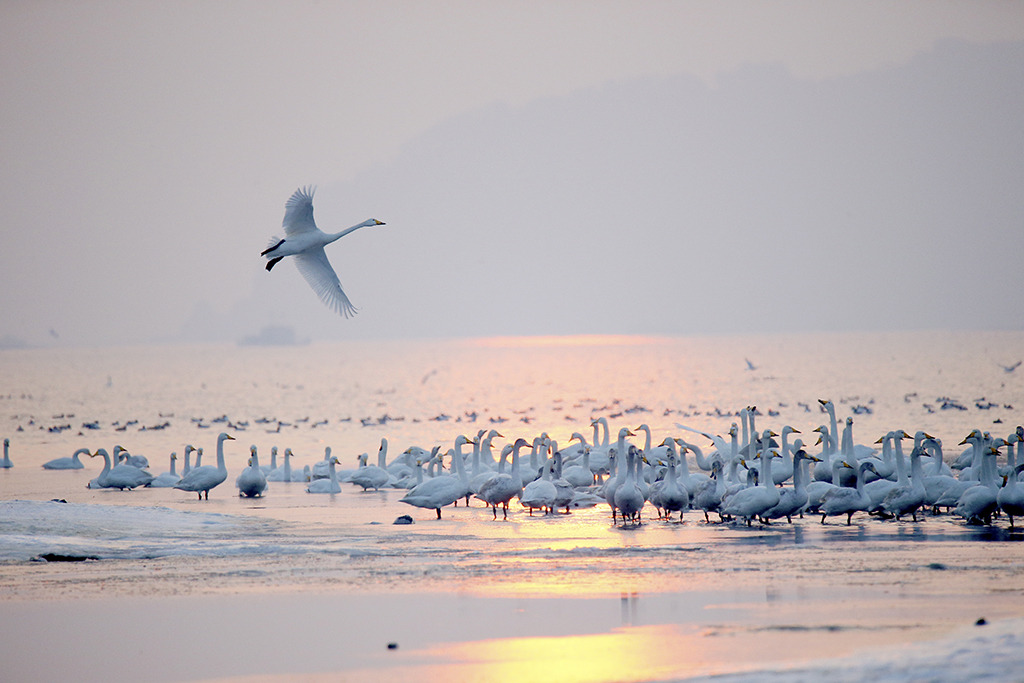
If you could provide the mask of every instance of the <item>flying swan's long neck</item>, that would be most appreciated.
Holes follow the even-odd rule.
[[[361,228],[371,226],[375,224],[371,219],[363,222],[336,233],[328,234],[327,244],[331,243]]]

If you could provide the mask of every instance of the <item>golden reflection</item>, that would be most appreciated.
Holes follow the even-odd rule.
[[[588,346],[633,346],[663,343],[667,340],[661,337],[633,335],[595,334],[577,335],[502,336],[481,338],[468,341],[472,345],[484,347],[501,348],[549,347],[564,346],[575,347]]]
[[[452,668],[453,680],[511,680],[575,682],[652,680],[686,672],[688,653],[685,647],[677,647],[681,634],[675,624],[620,628],[604,634],[501,639],[441,645],[427,650],[425,654],[447,660]]]

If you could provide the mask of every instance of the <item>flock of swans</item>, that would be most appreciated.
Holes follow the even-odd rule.
[[[256,446],[251,446],[247,464],[234,481],[239,497],[263,497],[273,482],[301,482],[310,494],[338,494],[344,484],[367,490],[404,489],[401,502],[435,512],[439,520],[444,507],[472,506],[475,500],[506,520],[513,502],[530,516],[607,505],[614,524],[639,525],[649,504],[659,519],[682,521],[687,510],[699,513],[707,523],[731,521],[749,526],[809,515],[825,523],[833,516],[850,524],[857,513],[899,520],[924,514],[952,513],[971,524],[991,524],[1004,514],[1011,528],[1024,511],[1024,427],[1019,426],[1005,438],[973,429],[960,443],[967,448],[947,463],[941,441],[923,431],[891,430],[871,445],[855,444],[851,416],[841,427],[831,400],[820,402],[830,421],[815,429],[816,444],[805,444],[802,433],[787,424],[777,431],[756,429],[754,407],[739,411],[741,425],[733,424],[725,436],[676,425],[689,439],[669,435],[656,444],[650,426],[621,427],[612,441],[607,417],[592,421],[592,440],[575,431],[564,448],[544,432],[532,438],[512,438],[496,453],[495,441],[506,438],[495,429],[480,429],[475,436],[458,435],[450,449],[411,446],[389,460],[387,439],[382,437],[375,465],[364,452],[354,469],[339,469],[340,462],[328,446],[321,462],[294,468],[291,448],[285,448],[280,466],[276,446],[271,451],[269,465],[261,465]],[[176,472],[177,453],[170,454],[170,470],[156,477],[148,472],[149,462],[116,445],[112,456],[104,449],[80,449],[71,456],[45,462],[45,469],[81,469],[80,455],[103,458],[103,470],[87,484],[91,488],[171,487],[205,496],[228,479],[223,446],[235,437],[221,432],[216,444],[216,465],[201,465],[202,449],[185,446],[183,473]],[[5,439],[2,466],[10,467],[9,440]],[[712,442],[702,447],[695,442],[699,436]]]

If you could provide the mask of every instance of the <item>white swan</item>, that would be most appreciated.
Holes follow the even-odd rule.
[[[120,464],[114,467],[111,466],[111,457],[105,449],[100,448],[94,453],[90,453],[91,457],[99,456],[104,458],[104,466],[99,476],[90,482],[89,488],[116,488],[122,490],[148,485],[153,479],[152,475],[138,468],[124,464]]]
[[[175,451],[170,454],[170,470],[157,476],[149,483],[149,487],[154,488],[170,488],[180,481],[180,477],[176,472],[176,464],[177,456]]]
[[[768,520],[786,518],[788,522],[792,524],[792,516],[801,512],[806,507],[808,500],[805,481],[807,476],[807,469],[803,463],[820,460],[817,456],[808,454],[803,448],[801,443],[801,447],[796,447],[792,456],[793,487],[779,488],[780,499],[778,504],[761,514],[762,520]]]
[[[286,448],[283,457],[283,464],[278,468],[267,474],[267,482],[306,482],[308,479],[306,474],[302,470],[296,471],[292,469],[291,460],[294,457],[291,448]]]
[[[326,478],[313,479],[307,484],[306,492],[313,494],[336,494],[342,492],[337,475],[336,466],[339,462],[336,456],[331,456],[330,460],[327,462],[328,474]]]
[[[976,485],[969,488],[961,495],[953,514],[962,517],[969,524],[992,524],[992,516],[998,509],[996,470],[995,462],[999,452],[995,446],[989,446],[984,449],[981,467],[981,480]]]
[[[332,455],[332,450],[330,446],[326,446],[323,459],[314,463],[311,470],[311,478],[315,480],[316,479],[328,478],[329,474],[329,465]]]
[[[201,501],[204,493],[208,501],[209,491],[224,482],[228,476],[224,458],[224,442],[235,438],[226,433],[220,433],[217,440],[217,466],[198,466],[194,468],[177,483],[173,488],[186,491],[196,492]]]
[[[370,489],[378,490],[389,483],[390,476],[387,470],[387,460],[388,442],[386,438],[382,438],[378,453],[378,461],[377,465],[369,465],[359,468],[348,477],[349,482],[362,487],[363,491]]]
[[[821,523],[825,524],[826,517],[847,514],[847,526],[852,523],[852,515],[858,511],[866,511],[870,503],[870,498],[864,490],[864,480],[866,472],[874,470],[874,464],[869,461],[857,464],[842,460],[843,468],[854,469],[857,473],[855,488],[840,486],[829,490],[824,496],[819,510],[822,515]]]
[[[893,515],[898,522],[901,516],[911,513],[912,519],[916,522],[916,512],[926,501],[926,493],[923,470],[921,463],[922,446],[918,444],[913,447],[910,458],[910,478],[898,484],[887,493],[881,504],[882,508],[888,513]],[[902,461],[902,453],[898,452],[898,456]]]
[[[711,464],[712,469],[710,479],[699,486],[692,495],[692,506],[696,509],[702,510],[705,515],[706,522],[710,523],[709,512],[719,512],[722,500],[726,490],[726,478],[723,472],[723,460],[715,459]]]
[[[331,309],[347,318],[355,314],[356,310],[342,289],[340,282],[324,251],[325,246],[363,227],[385,225],[382,221],[371,218],[338,233],[328,234],[321,231],[314,222],[312,201],[314,190],[310,188],[299,188],[287,201],[283,224],[285,239],[272,238],[270,246],[260,254],[268,259],[265,267],[268,272],[282,259],[288,256],[295,256],[294,261],[299,271],[323,302]]]
[[[641,512],[646,500],[638,483],[639,476],[636,471],[643,455],[636,447],[631,445],[627,451],[625,465],[625,476],[621,484],[615,489],[614,504],[624,525],[628,520],[636,524],[642,523]]]
[[[191,452],[196,449],[190,444],[186,444],[184,451],[184,462],[182,476],[183,476],[189,473],[191,469],[190,456]]]
[[[542,509],[546,514],[553,513],[553,507],[557,494],[557,490],[551,479],[551,474],[554,460],[545,458],[545,461],[541,467],[541,477],[530,482],[525,485],[520,496],[520,501],[523,506],[528,508],[531,517],[535,509]]]
[[[519,453],[522,447],[531,445],[525,439],[519,438],[510,446],[506,446],[511,452],[511,471],[507,473],[502,472],[493,475],[482,483],[476,495],[480,499],[492,507],[493,516],[496,520],[496,511],[498,504],[502,505],[503,511],[503,519],[507,519],[507,513],[510,500],[522,492],[522,481],[519,470]]]
[[[411,489],[400,501],[421,508],[436,510],[437,519],[441,519],[441,508],[455,503],[466,496],[469,489],[468,477],[465,471],[462,446],[473,441],[464,435],[459,435],[455,441],[455,451],[452,458],[457,475],[440,475],[426,480]]]
[[[250,448],[250,456],[247,467],[236,477],[236,485],[239,490],[239,497],[261,497],[268,487],[266,475],[260,467],[258,458],[257,447],[253,444]]]
[[[759,485],[738,491],[732,496],[722,510],[723,514],[746,519],[747,525],[751,526],[752,520],[779,503],[780,494],[774,483],[772,472],[773,451],[768,446],[772,437],[779,436],[775,432],[769,429],[764,431],[762,438],[764,449],[761,453],[761,467],[758,478]]]
[[[79,448],[69,457],[62,457],[53,459],[41,465],[45,469],[54,470],[84,469],[84,464],[79,460],[80,455],[90,455],[89,449],[85,448]]]
[[[13,467],[13,464],[10,458],[9,453],[9,439],[5,437],[3,445],[3,458],[0,462],[0,468],[4,469]]]
[[[667,521],[672,521],[671,514],[679,511],[679,521],[683,522],[683,514],[690,504],[689,491],[678,482],[675,462],[677,457],[675,451],[675,440],[667,437],[661,444],[667,448],[667,466],[665,477],[651,485],[649,496],[650,501]]]
[[[997,492],[997,505],[1009,517],[1010,529],[1014,528],[1013,516],[1024,516],[1024,487],[1018,479],[1018,474],[1024,470],[1024,462],[1015,466],[1013,471],[1004,476],[1004,486]]]
[[[260,465],[260,469],[267,475],[274,471],[278,468],[277,460],[278,452],[278,447],[274,445],[271,449],[271,461],[269,465]]]

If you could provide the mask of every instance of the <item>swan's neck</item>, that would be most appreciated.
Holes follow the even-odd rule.
[[[327,238],[325,244],[329,244],[363,227],[367,227],[370,223],[363,222],[336,233],[327,234]]]
[[[902,485],[907,483],[905,460],[902,448],[902,439],[894,436],[895,446],[895,453],[897,473],[897,482]]]

